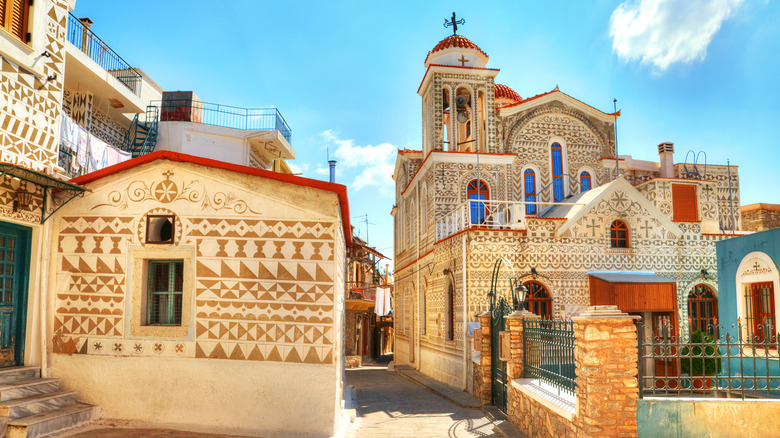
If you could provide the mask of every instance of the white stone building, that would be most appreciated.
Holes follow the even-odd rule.
[[[511,273],[530,289],[528,303],[533,311],[551,318],[567,318],[578,314],[590,304],[618,304],[623,310],[656,319],[669,318],[683,332],[713,315],[689,315],[689,299],[717,298],[715,242],[740,227],[738,174],[735,167],[673,163],[673,144],[658,143],[659,162],[640,161],[621,155],[618,160],[620,175],[616,176],[614,124],[619,114],[603,112],[556,89],[525,99],[507,86],[495,83],[499,70],[488,66],[488,55],[467,38],[455,34],[439,42],[425,57],[425,70],[418,92],[422,100],[422,149],[398,151],[394,176],[396,182],[395,231],[396,363],[406,363],[439,380],[464,389],[472,385],[470,336],[466,325],[489,308],[488,294],[494,262],[502,256],[514,270],[502,272],[498,286],[504,291]],[[627,295],[606,300],[591,289],[592,272],[650,272],[676,284],[671,295],[655,294],[655,301],[638,299],[647,296],[636,279]],[[642,303],[626,304],[634,298]]]

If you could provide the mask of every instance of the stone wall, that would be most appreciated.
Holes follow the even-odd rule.
[[[767,204],[760,203],[743,206],[740,208],[742,216],[742,229],[745,231],[752,231],[754,232],[763,231],[780,227],[780,205],[774,204]]]
[[[491,317],[488,312],[479,316],[482,337],[481,346],[481,355],[480,364],[474,364],[474,375],[473,394],[482,404],[491,404],[492,399],[491,376]]]
[[[573,438],[577,436],[577,428],[575,422],[563,417],[510,385],[508,389],[508,402],[507,411],[511,412],[510,421],[527,435],[536,438],[550,438],[569,437]]]

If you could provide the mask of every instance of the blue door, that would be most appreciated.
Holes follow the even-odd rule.
[[[30,232],[29,228],[4,223],[0,223],[0,367],[4,367],[22,365],[26,322],[26,311],[27,293],[29,278],[29,258]]]

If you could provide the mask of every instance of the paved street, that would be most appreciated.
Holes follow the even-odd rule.
[[[357,420],[352,425],[348,436],[352,438],[389,437],[455,437],[459,438],[474,437],[495,437],[493,426],[480,410],[461,408],[446,400],[390,371],[385,366],[365,367],[345,370],[347,384],[355,387],[356,395]]]

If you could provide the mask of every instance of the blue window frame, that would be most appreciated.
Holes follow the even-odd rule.
[[[580,180],[581,192],[585,192],[591,189],[591,177],[589,173],[587,172],[582,172],[580,175]]]
[[[536,202],[536,190],[535,173],[532,169],[527,169],[524,173],[524,180],[525,202],[528,203],[532,203]],[[536,215],[536,204],[526,204],[526,214],[531,215]]]
[[[470,202],[469,205],[471,221],[471,224],[483,223],[485,219],[486,209],[486,204],[478,201],[484,201],[489,199],[489,193],[487,185],[483,181],[473,180],[467,185],[467,195]]]
[[[556,202],[561,201],[564,197],[563,171],[562,160],[562,146],[558,143],[553,143],[552,148],[552,162],[553,184],[554,201]]]

